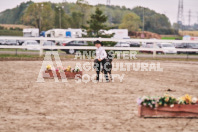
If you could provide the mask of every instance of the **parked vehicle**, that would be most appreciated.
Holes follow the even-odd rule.
[[[111,38],[122,39],[130,39],[129,35],[128,34],[128,29],[111,29],[109,30],[102,30],[98,31],[103,35],[106,35],[113,34],[113,37]]]
[[[57,45],[53,42],[51,41],[45,41],[43,45],[44,46],[49,46],[47,47],[52,46],[53,47]],[[57,51],[57,49],[44,48],[44,50],[49,51]]]
[[[130,44],[127,42],[119,42],[113,47],[130,47]]]
[[[128,42],[131,48],[132,47],[140,47],[140,43],[136,42]]]
[[[5,44],[5,40],[1,39],[0,40],[0,45],[4,45]]]
[[[65,36],[65,30],[63,29],[52,29],[45,32],[45,37],[49,37],[58,38],[64,38]]]
[[[41,36],[44,36],[45,34],[45,37],[61,38],[81,38],[83,34],[86,35],[86,32],[84,30],[80,29],[73,29],[70,28],[66,29],[51,29],[45,32],[46,33]]]
[[[169,43],[159,43],[161,44],[157,44],[163,51],[164,54],[176,54],[177,52],[177,51],[173,44]]]
[[[179,45],[175,48],[191,49],[198,49],[198,44],[194,43],[183,43]],[[179,54],[183,53],[187,54],[186,53],[190,54],[194,54],[198,53],[198,52],[191,52],[181,51],[176,52]]]
[[[38,42],[37,41],[29,40],[27,41],[25,41],[22,45],[22,46],[26,46],[28,47],[24,49],[26,50],[40,50],[40,46]]]
[[[175,48],[179,46],[180,45],[182,44],[180,43],[171,43],[173,44]]]
[[[151,48],[154,48],[154,45],[152,44],[147,44],[147,45],[140,47],[143,48],[149,48],[147,49]],[[153,51],[145,50],[141,50],[138,52],[143,53],[153,53]],[[157,54],[163,54],[163,51],[156,51]],[[160,49],[157,45],[156,44],[156,48],[159,48]]]
[[[147,45],[153,45],[155,43],[151,42],[142,42],[142,46],[145,47]]]
[[[45,37],[45,35],[46,31],[41,31],[41,32],[39,36],[41,37]]]
[[[89,44],[85,41],[69,41],[68,42],[64,42],[63,41],[62,46],[86,46]],[[74,53],[79,50],[74,49],[61,49],[61,50],[66,52],[68,54],[76,54]]]
[[[17,40],[5,40],[5,43],[3,44],[10,45],[18,45],[18,44]]]
[[[23,29],[23,36],[26,37],[39,37],[39,29],[35,28],[26,28],[28,29]]]
[[[24,40],[17,40],[18,44],[21,45],[26,41]]]

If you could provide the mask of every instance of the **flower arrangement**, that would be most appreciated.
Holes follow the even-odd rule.
[[[63,71],[70,72],[71,72],[71,68],[72,70],[71,66],[69,66]]]
[[[159,97],[154,97],[144,96],[137,99],[138,106],[139,105],[145,106],[153,108],[158,108],[160,106],[167,106],[174,107],[174,104],[198,104],[198,99],[194,97],[195,98],[191,98],[193,97],[187,94],[184,96],[177,99],[175,97],[165,94],[165,95],[161,97],[157,96]]]
[[[57,66],[56,71],[60,73],[63,72],[64,72],[64,68],[62,67],[58,67]]]
[[[51,70],[51,65],[47,65],[46,68],[47,70]]]
[[[195,97],[191,98],[193,97],[187,94],[186,95],[179,98],[178,99],[178,104],[194,104],[198,103],[198,99]]]
[[[56,70],[56,71],[60,73],[63,72],[71,72],[75,73],[80,71],[79,67],[77,65],[75,68],[71,68],[71,66],[66,67],[68,68],[61,67],[57,67]],[[51,65],[47,65],[46,68],[47,71],[51,70]]]
[[[78,66],[76,66],[73,70],[72,68],[72,72],[79,72],[80,70]]]
[[[67,72],[71,72],[75,73],[80,71],[79,67],[77,65],[75,68],[71,68],[71,66],[69,66],[63,71]]]

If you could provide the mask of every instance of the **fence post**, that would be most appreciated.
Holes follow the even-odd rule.
[[[156,57],[156,50],[153,50],[153,59],[157,58]],[[154,42],[153,48],[156,49],[157,47],[156,42]]]
[[[43,48],[42,48],[44,41],[42,40],[40,40],[40,56],[44,55],[43,54]]]

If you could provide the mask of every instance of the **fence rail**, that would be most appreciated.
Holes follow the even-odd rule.
[[[105,50],[109,50],[122,51],[163,51],[163,49],[157,48],[146,48],[136,47],[138,48],[134,47],[104,47]],[[93,46],[41,46],[38,48],[43,49],[52,49],[50,50],[57,49],[79,49],[94,50],[97,48]],[[21,49],[34,48],[34,46],[8,46],[0,45],[0,48],[7,49]],[[198,52],[198,49],[176,49],[176,51],[193,52]]]
[[[122,39],[106,38],[60,38],[44,37],[14,37],[0,36],[0,39],[17,40],[36,40],[45,41],[49,40],[60,41],[66,40],[71,41],[75,40],[78,41],[97,41],[95,40],[105,41],[110,42],[108,41],[121,42],[131,41],[134,42],[156,42],[173,43],[198,43],[198,41],[196,40],[169,40],[153,39]]]
[[[167,40],[149,39],[121,39],[103,38],[54,38],[36,37],[6,37],[0,36],[0,39],[17,40],[40,40],[40,56],[44,55],[43,54],[43,49],[80,49],[89,50],[93,50],[97,49],[93,46],[43,46],[43,42],[48,40],[61,41],[67,40],[68,41],[74,41],[72,40],[81,41],[96,41],[94,40],[106,41],[111,42],[109,41],[120,42],[127,42],[125,41],[139,42],[143,43],[144,42],[152,42],[154,43],[154,47],[156,47],[156,44],[161,42],[162,43],[198,43],[198,41],[186,40]],[[103,47],[107,50],[109,50],[122,51],[120,50],[127,51],[153,51],[153,56],[155,59],[156,55],[156,52],[159,51],[163,51],[163,49],[157,48],[150,48],[132,47]],[[15,46],[9,45],[11,46],[4,45],[0,45],[0,48],[11,49],[24,49],[32,47],[30,46]],[[197,52],[198,54],[198,49],[176,49],[176,51],[193,52]]]

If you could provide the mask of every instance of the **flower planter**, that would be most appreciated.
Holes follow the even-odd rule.
[[[166,106],[164,106],[153,109],[149,107],[145,106],[139,106],[138,111],[138,116],[141,117],[196,117],[197,119],[198,115],[198,104],[192,105],[183,105],[175,104],[174,107]]]
[[[70,72],[65,72],[66,77],[72,79],[76,78],[74,77],[82,78],[82,71],[78,71],[80,72],[74,72],[76,73]]]
[[[73,79],[75,79],[75,77],[80,78],[82,78],[82,71],[76,72],[61,72],[61,73],[57,71],[47,70],[43,73],[43,77],[47,79],[53,79],[54,77],[53,71],[54,73],[55,71],[55,73],[60,80],[61,78],[61,74],[65,74],[66,78]]]

